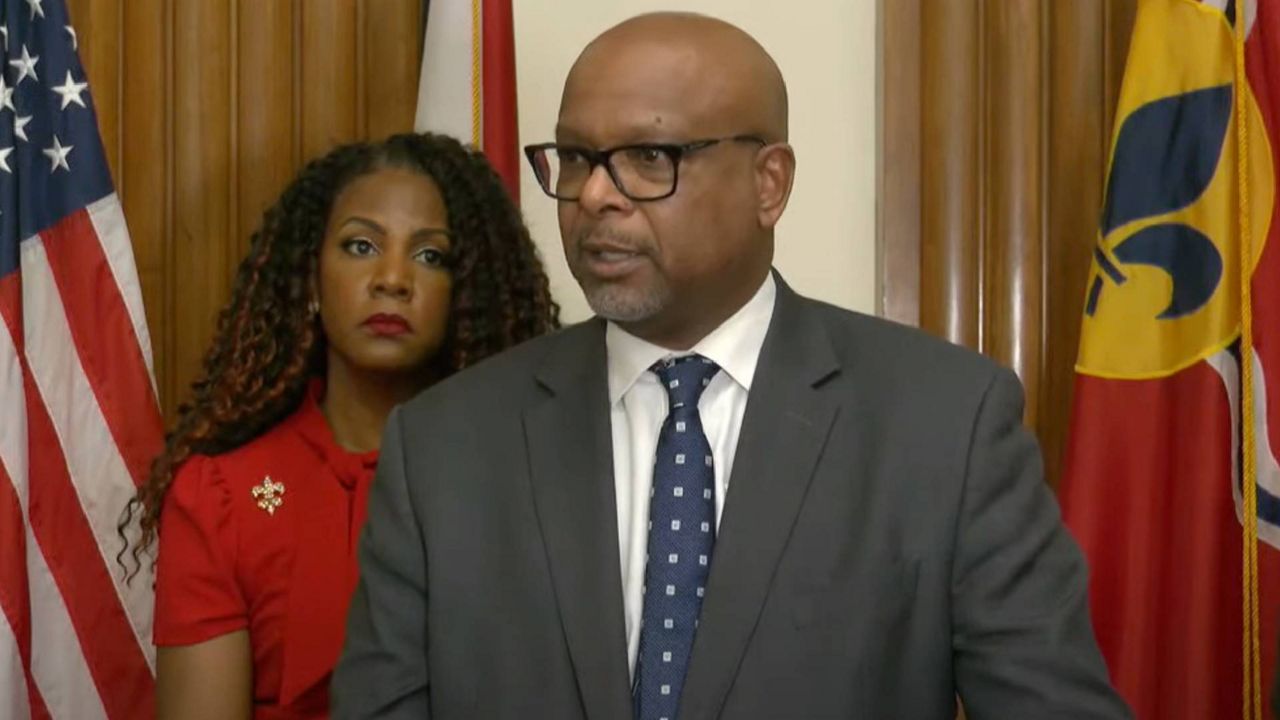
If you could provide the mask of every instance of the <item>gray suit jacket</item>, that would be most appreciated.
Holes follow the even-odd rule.
[[[1037,444],[1021,424],[1022,394],[1015,376],[977,355],[902,327],[802,298],[782,283],[746,411],[681,707],[680,720],[742,719],[887,718],[951,720],[959,694],[970,718],[1121,718],[1129,714],[1109,683],[1087,614],[1085,562],[1061,523],[1055,501],[1043,480]],[[438,385],[391,415],[359,553],[361,577],[351,608],[346,646],[332,682],[335,718],[509,718],[623,720],[631,717],[611,448],[603,321],[594,320],[518,347]]]

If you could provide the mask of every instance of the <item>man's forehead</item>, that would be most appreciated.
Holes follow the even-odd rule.
[[[569,95],[564,98],[557,124],[557,137],[572,137],[583,140],[620,142],[677,138],[702,122],[701,113],[673,94],[648,92],[620,87],[600,87]]]
[[[624,62],[625,58],[615,57],[587,64],[580,63],[571,74],[566,84],[558,118],[557,135],[568,134],[593,135],[603,133],[611,135],[631,135],[635,139],[675,138],[704,125],[717,125],[720,116],[729,114],[727,88],[716,72],[696,62],[672,62],[669,57],[647,57],[638,62]]]

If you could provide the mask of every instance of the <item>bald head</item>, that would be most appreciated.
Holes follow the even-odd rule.
[[[773,143],[788,140],[788,104],[785,83],[775,61],[755,39],[735,26],[715,18],[689,13],[662,12],[633,17],[605,31],[585,48],[568,74],[561,111],[580,93],[610,92],[633,102],[637,95],[649,94],[671,103],[666,108],[655,105],[654,110],[682,110],[689,122],[722,132],[757,135]],[[676,119],[652,115],[648,119],[657,124]]]
[[[694,14],[658,13],[632,18],[606,31],[587,46],[570,71],[563,94],[552,153],[534,161],[547,191],[557,197],[561,233],[569,266],[595,312],[654,344],[673,349],[688,349],[744,305],[764,283],[771,269],[774,228],[785,208],[794,177],[795,156],[787,140],[787,94],[774,59],[751,37],[728,23]]]

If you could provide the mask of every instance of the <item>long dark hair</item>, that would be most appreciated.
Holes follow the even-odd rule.
[[[324,373],[326,339],[309,306],[319,250],[335,196],[352,180],[382,168],[398,168],[421,172],[434,180],[442,195],[450,222],[453,289],[448,333],[443,347],[426,371],[439,378],[509,347],[558,327],[558,306],[551,300],[548,280],[522,217],[484,156],[444,135],[403,133],[380,142],[343,145],[307,165],[266,212],[260,228],[252,235],[250,251],[239,267],[229,304],[220,312],[215,337],[205,357],[201,376],[192,384],[190,399],[179,407],[177,419],[147,479],[126,508],[119,526],[120,536],[137,517],[141,535],[132,548],[133,576],[140,569],[142,554],[155,542],[161,509],[176,468],[193,454],[217,455],[242,446],[297,410],[310,379]],[[119,561],[129,550],[127,540]]]

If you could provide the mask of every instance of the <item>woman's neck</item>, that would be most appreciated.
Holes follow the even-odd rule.
[[[388,416],[393,407],[408,400],[430,384],[427,374],[421,371],[402,375],[361,372],[331,356],[326,375],[326,389],[321,409],[338,445],[348,451],[361,453],[379,449],[383,430]]]

